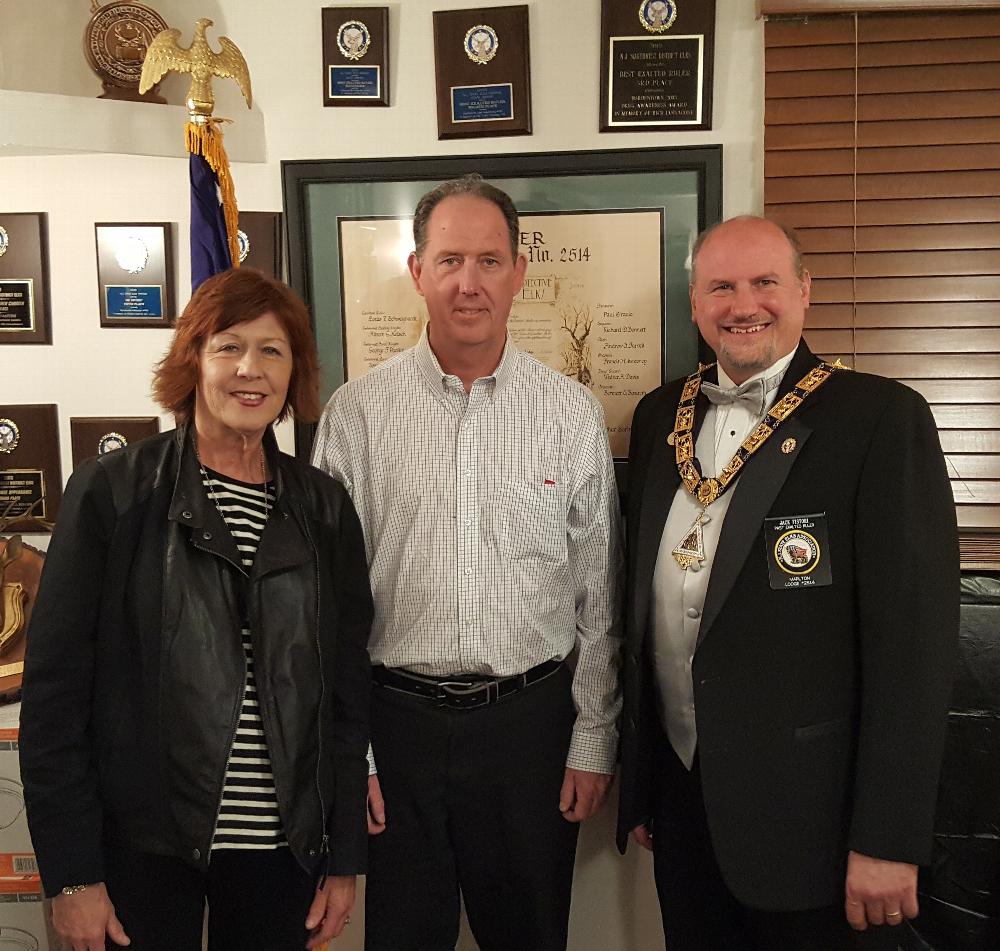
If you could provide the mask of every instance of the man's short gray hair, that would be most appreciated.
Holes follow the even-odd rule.
[[[507,224],[513,261],[517,259],[519,244],[519,221],[517,211],[510,197],[503,191],[484,180],[478,173],[470,173],[460,178],[444,182],[425,194],[418,202],[413,219],[413,231],[415,250],[418,259],[422,259],[428,241],[427,230],[428,222],[435,207],[446,198],[458,195],[471,195],[491,202],[499,208]]]

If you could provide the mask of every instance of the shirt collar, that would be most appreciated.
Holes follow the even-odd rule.
[[[459,380],[455,375],[446,373],[441,366],[429,343],[428,327],[426,323],[415,348],[415,358],[420,369],[428,383],[434,390],[439,392],[448,388],[450,381]],[[494,391],[508,384],[514,374],[518,352],[508,334],[500,360],[493,372],[479,378],[490,382]]]

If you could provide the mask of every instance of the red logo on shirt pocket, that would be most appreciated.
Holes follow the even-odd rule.
[[[543,483],[546,486],[554,486],[556,485],[555,481],[550,479],[546,478]]]

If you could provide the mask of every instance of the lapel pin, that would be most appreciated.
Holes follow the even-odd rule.
[[[790,454],[796,449],[797,443],[796,439],[792,438],[788,438],[781,443],[781,452],[785,454]]]

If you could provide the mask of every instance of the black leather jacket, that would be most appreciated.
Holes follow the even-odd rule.
[[[252,632],[256,678],[283,826],[294,855],[303,867],[341,875],[364,871],[370,664],[366,648],[372,609],[362,531],[351,502],[340,482],[278,451],[270,430],[264,444],[278,491],[249,576],[244,573],[230,531],[206,494],[184,426],[80,465],[69,481],[50,546],[28,635],[21,724],[21,763],[29,825],[46,894],[56,894],[66,885],[103,881],[102,844],[173,856],[206,867],[245,679],[240,627],[245,618]]]

